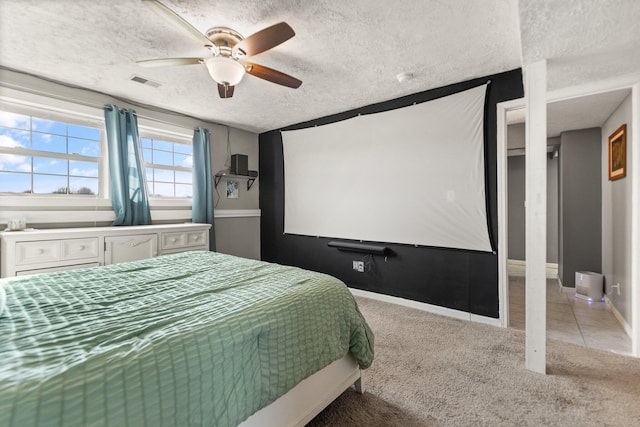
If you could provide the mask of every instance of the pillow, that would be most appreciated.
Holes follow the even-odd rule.
[[[0,285],[0,317],[2,316],[5,309],[6,301],[6,294],[4,289],[2,285]]]

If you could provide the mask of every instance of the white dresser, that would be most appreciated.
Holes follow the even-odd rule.
[[[191,250],[209,250],[209,224],[200,224],[187,223],[179,224],[55,229],[7,232],[0,232],[0,278],[62,270],[91,267],[141,259]]]

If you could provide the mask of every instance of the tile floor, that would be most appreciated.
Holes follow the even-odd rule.
[[[561,290],[556,279],[547,279],[547,337],[588,347],[627,355],[631,355],[631,341],[621,325],[608,308],[604,302],[596,302],[590,303],[574,296],[574,292],[572,288]],[[524,277],[516,276],[510,276],[509,285],[509,301],[510,327],[523,330],[525,323],[525,292]]]

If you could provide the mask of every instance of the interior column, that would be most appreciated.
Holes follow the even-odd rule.
[[[525,363],[527,369],[546,375],[546,203],[546,170],[547,166],[546,151],[547,116],[546,111],[546,60],[541,60],[525,67],[524,80],[526,108],[526,173],[525,196],[526,203],[525,214],[526,244],[525,248],[526,268],[525,278],[526,284],[525,291],[526,305],[525,332],[526,336]]]

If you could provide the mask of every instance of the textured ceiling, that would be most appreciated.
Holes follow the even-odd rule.
[[[594,82],[617,76],[640,74],[640,0],[519,0],[519,12],[523,61],[524,65],[547,58],[547,87],[551,90]]]
[[[214,26],[229,26],[246,36],[283,20],[295,29],[297,36],[271,50],[250,58],[254,62],[283,71],[304,81],[302,86],[294,91],[247,75],[237,87],[232,99],[219,99],[216,86],[203,65],[159,68],[141,68],[134,61],[155,58],[205,56],[207,51],[137,0],[86,1],[80,0],[0,0],[0,65],[220,123],[258,132],[269,130],[460,81],[513,69],[542,58],[549,58],[549,85],[552,89],[640,71],[640,24],[640,0],[603,0],[409,0],[390,4],[387,0],[317,1],[291,0],[162,0],[165,4],[202,32]],[[134,74],[162,83],[156,88],[129,81]],[[415,76],[401,85],[394,76],[404,71]]]
[[[203,33],[213,26],[228,26],[246,36],[277,22],[286,21],[297,32],[295,37],[269,51],[250,58],[252,62],[271,67],[301,79],[304,85],[294,91],[247,75],[237,87],[232,99],[218,98],[217,89],[203,65],[159,68],[141,68],[134,61],[155,58],[203,56],[207,51],[140,2],[133,0],[87,1],[75,0],[0,0],[0,64],[9,67],[206,119],[254,131],[265,131],[425,90],[519,67],[521,62],[517,2],[513,0],[453,1],[407,1],[390,3],[386,0],[315,1],[293,0],[186,0],[162,0],[165,4]],[[163,85],[156,89],[129,80],[135,73]],[[400,85],[394,76],[402,72],[413,72],[414,78]]]

